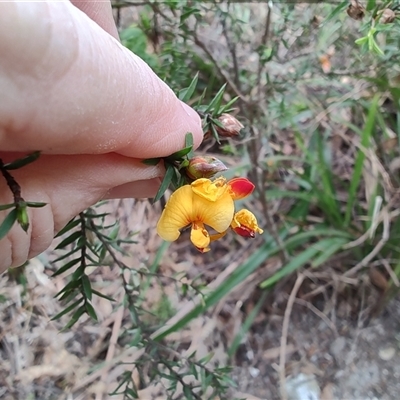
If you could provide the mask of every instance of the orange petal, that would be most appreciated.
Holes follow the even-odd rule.
[[[210,179],[202,178],[198,179],[191,183],[191,187],[194,193],[199,196],[211,202],[215,202],[227,191],[227,187],[226,183],[225,178],[221,177],[213,181],[209,180]]]
[[[193,210],[193,199],[194,195],[190,185],[185,185],[176,190],[171,196],[168,201],[157,224],[157,232],[164,240],[169,241],[177,240],[180,235],[180,230],[189,225],[194,221]]]
[[[208,226],[212,227],[215,230],[220,233],[226,231],[231,224],[234,213],[234,203],[231,196],[227,190],[226,192],[215,201],[209,201],[202,197],[195,194],[193,196],[193,209],[192,207],[193,222],[201,222]]]
[[[195,246],[199,249],[207,249],[210,243],[210,237],[206,229],[205,229],[203,224],[199,224],[193,223],[191,232],[190,239]]]
[[[252,193],[255,187],[255,185],[251,182],[248,179],[239,177],[240,178],[234,178],[229,181],[228,182],[228,186],[230,190],[231,197],[235,200],[243,199]]]

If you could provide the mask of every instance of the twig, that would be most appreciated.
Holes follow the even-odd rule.
[[[267,5],[268,9],[265,24],[265,29],[263,35],[261,39],[261,45],[262,45],[266,46],[269,34],[271,23],[271,14],[272,8],[269,1],[268,1]],[[256,87],[257,85],[257,92],[258,98],[260,101],[261,94],[261,90],[265,90],[265,86],[261,88],[260,82],[261,84],[261,79],[262,71],[264,66],[261,60],[261,58],[259,55],[258,65]]]
[[[236,44],[232,43],[229,36],[228,31],[226,24],[226,20],[223,18],[221,18],[222,32],[226,40],[229,51],[231,55],[233,65],[234,77],[234,81],[238,88],[239,86],[240,88],[239,73],[239,69],[236,51]],[[229,12],[229,8],[230,4],[228,1],[228,14]]]
[[[254,173],[254,177],[256,182],[256,191],[263,210],[263,215],[266,221],[267,228],[273,238],[280,249],[281,257],[283,263],[289,259],[289,255],[279,235],[278,229],[273,219],[270,214],[267,197],[267,188],[266,175],[263,168],[259,164],[259,150],[257,150],[262,148],[259,131],[255,127],[254,125],[251,125],[250,129],[255,140],[250,143],[251,149],[253,154],[257,155],[254,159],[255,165],[253,169]]]
[[[280,391],[282,400],[287,400],[287,394],[285,386],[286,380],[285,366],[286,358],[286,352],[288,331],[291,313],[296,297],[298,291],[305,277],[303,274],[299,274],[291,292],[288,300],[284,316],[281,339],[280,348],[279,374],[280,382]]]
[[[23,202],[24,200],[21,195],[21,188],[20,186],[15,180],[5,167],[5,165],[2,160],[1,158],[0,160],[0,170],[9,188],[13,195],[15,205],[16,204],[20,203],[18,202]]]
[[[400,283],[398,278],[393,270],[390,265],[388,260],[382,257],[379,257],[381,262],[385,268],[388,273],[394,284],[398,287],[400,286]]]
[[[354,275],[358,271],[366,266],[380,251],[388,240],[390,235],[390,221],[389,214],[386,209],[382,209],[383,219],[383,230],[382,237],[372,251],[358,263],[352,268],[344,273],[344,276]]]

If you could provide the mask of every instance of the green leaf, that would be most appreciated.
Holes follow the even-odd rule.
[[[85,271],[86,264],[81,264],[73,273],[70,280],[80,282],[80,285],[82,285],[81,277],[84,275],[84,271]]]
[[[0,240],[4,238],[11,229],[17,219],[18,213],[16,208],[14,208],[5,218],[0,226]]]
[[[142,160],[142,163],[146,165],[153,166],[157,165],[160,162],[161,158],[148,158],[150,159],[146,159]]]
[[[350,186],[347,201],[347,205],[345,215],[344,223],[347,228],[350,224],[351,220],[351,213],[353,209],[356,198],[357,191],[359,186],[362,175],[363,166],[365,158],[364,150],[369,148],[370,143],[373,132],[375,125],[375,118],[377,111],[379,99],[377,95],[373,100],[370,106],[366,122],[364,127],[361,133],[361,146],[363,147],[359,149],[354,164],[353,175],[350,182]]]
[[[83,275],[81,278],[82,285],[83,289],[83,291],[87,299],[90,300],[92,299],[92,289],[90,281],[87,275]]]
[[[368,43],[369,40],[367,36],[363,37],[362,37],[356,40],[355,39],[355,44],[359,45],[363,45]]]
[[[55,295],[55,297],[59,297],[60,296],[76,289],[80,286],[80,281],[71,281],[62,289]],[[61,299],[60,300],[66,297],[63,296],[59,298]]]
[[[66,264],[53,273],[52,277],[58,276],[59,275],[63,273],[71,268],[78,263],[81,259],[81,256],[70,261]]]
[[[86,311],[87,313],[93,320],[97,321],[98,319],[97,315],[92,305],[87,301],[85,304]]]
[[[227,104],[222,107],[219,111],[220,114],[224,113],[228,113],[228,112],[232,111],[231,107],[239,98],[239,96],[237,96],[230,100]]]
[[[74,232],[69,236],[63,240],[61,242],[55,249],[56,250],[61,249],[65,247],[75,241],[82,236],[82,232],[78,231],[77,231],[75,232]]]
[[[86,310],[85,305],[80,306],[73,315],[69,322],[68,322],[62,330],[63,331],[65,331],[71,328],[79,319],[85,312]]]
[[[315,257],[323,249],[327,242],[331,242],[331,239],[326,239],[310,245],[307,249],[302,252],[298,254],[292,259],[283,267],[277,272],[269,278],[263,281],[260,285],[261,288],[268,288],[272,286],[278,282],[286,276],[302,267],[307,263],[311,262],[313,257]]]
[[[367,0],[366,9],[368,11],[372,11],[376,6],[376,0]]]
[[[377,55],[384,56],[384,52],[382,50],[378,45],[375,40],[372,36],[369,37],[369,41],[368,43],[370,51],[376,53]]]
[[[21,168],[35,161],[39,158],[41,152],[37,151],[25,157],[6,164],[5,163],[4,168],[7,170],[13,170]]]
[[[208,113],[212,112],[218,114],[223,95],[227,84],[224,84],[217,93],[213,99],[209,104],[204,112],[204,113]]]
[[[9,209],[16,206],[16,204],[14,203],[10,203],[12,204],[0,205],[0,211],[2,211],[8,209]]]
[[[186,147],[174,153],[167,157],[165,158],[169,161],[173,161],[178,160],[190,153],[191,149],[192,151],[192,146],[188,146],[190,147]]]
[[[115,302],[115,299],[112,298],[99,292],[96,290],[92,289],[92,293],[97,296],[108,300],[112,302]]]
[[[82,247],[82,246],[77,245],[79,246],[74,247],[71,251],[70,251],[66,253],[51,262],[54,264],[64,259],[69,257],[73,254],[80,251]]]
[[[219,137],[218,132],[217,132],[215,127],[214,124],[210,124],[210,127],[212,135],[216,140],[218,144],[221,144]]]
[[[183,89],[179,91],[178,96],[179,99],[184,102],[188,102],[191,98],[196,88],[198,81],[198,74],[197,72],[195,76],[193,79],[190,84],[188,88]]]
[[[175,175],[175,168],[170,164],[166,164],[166,172],[164,176],[163,180],[157,193],[153,200],[153,203],[157,202],[164,194],[167,189],[172,181],[172,180]]]
[[[26,205],[29,207],[35,208],[39,208],[43,207],[47,205],[47,203],[41,202],[26,202]]]
[[[185,147],[189,147],[193,148],[194,143],[193,134],[191,132],[187,132],[185,136]],[[193,156],[192,151],[189,155],[188,153],[188,158],[192,158]]]
[[[344,0],[332,11],[324,21],[324,24],[326,24],[333,19],[339,15],[343,13],[343,12],[349,5],[349,0]]]
[[[52,320],[56,320],[60,318],[64,315],[68,313],[78,306],[84,300],[85,299],[81,298],[79,299],[67,307],[59,313],[50,319]]]
[[[328,242],[326,242],[326,245],[323,251],[321,251],[321,254],[314,259],[311,264],[311,267],[314,268],[318,267],[323,264],[335,254],[339,252],[345,244],[349,242],[350,241],[343,238],[333,238]]]
[[[81,223],[80,219],[79,218],[75,218],[71,220],[70,220],[65,227],[60,230],[56,235],[55,238],[57,238],[61,236],[68,231],[72,229]]]

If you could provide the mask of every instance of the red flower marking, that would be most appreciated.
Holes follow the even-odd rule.
[[[250,195],[253,191],[255,187],[255,185],[247,179],[246,178],[242,178],[238,177],[240,178],[234,178],[229,181],[227,183],[230,189],[231,193],[233,199],[236,200],[242,199]]]

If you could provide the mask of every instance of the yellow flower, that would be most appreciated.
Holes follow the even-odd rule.
[[[209,247],[210,242],[223,236],[231,224],[234,216],[234,200],[246,197],[253,191],[254,186],[251,182],[244,178],[235,178],[228,182],[224,178],[220,177],[213,181],[205,178],[197,179],[190,185],[182,186],[173,193],[168,201],[157,225],[157,232],[165,241],[173,241],[177,240],[183,228],[190,226],[191,230],[190,238],[192,242],[200,251],[205,252],[210,250]],[[211,227],[218,233],[210,236],[205,226]]]
[[[246,209],[242,209],[234,215],[231,225],[231,227],[235,232],[241,236],[246,237],[250,237],[254,238],[256,232],[262,235],[263,229],[259,228],[256,217],[250,211]]]

